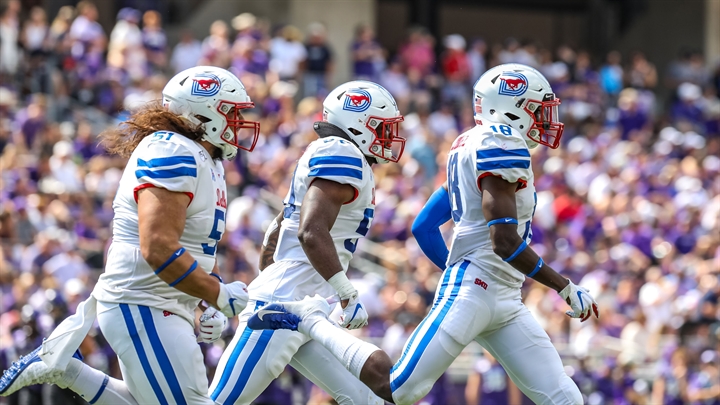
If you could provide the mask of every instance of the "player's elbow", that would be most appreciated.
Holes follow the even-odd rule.
[[[411,231],[414,237],[416,237],[416,238],[423,233],[428,231],[425,225],[422,221],[415,220],[412,225],[411,227]]]
[[[160,266],[169,258],[173,251],[170,241],[158,236],[148,236],[143,238],[141,236],[140,251],[143,258],[152,268],[156,268]]]
[[[521,239],[517,233],[511,230],[506,231],[498,230],[493,232],[491,237],[493,250],[495,254],[496,254],[502,258],[510,257],[521,242]]]
[[[311,227],[307,226],[300,226],[298,230],[298,239],[303,248],[313,248],[317,244],[318,240],[318,234],[317,230]]]

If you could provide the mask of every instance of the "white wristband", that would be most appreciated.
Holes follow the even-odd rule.
[[[349,299],[354,296],[357,296],[357,291],[347,277],[344,271],[340,271],[331,277],[328,282],[337,292],[341,300]]]

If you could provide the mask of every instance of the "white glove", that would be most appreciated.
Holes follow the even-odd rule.
[[[208,307],[200,317],[200,333],[199,337],[201,342],[210,343],[217,341],[228,324],[228,318],[223,313],[212,307]]]
[[[347,306],[343,309],[343,313],[340,318],[340,326],[349,329],[357,329],[367,325],[369,316],[364,307],[360,301],[357,293],[354,293],[349,299]]]
[[[586,289],[576,285],[568,279],[569,283],[564,289],[559,292],[559,295],[571,306],[572,310],[566,312],[567,315],[573,318],[581,318],[581,322],[583,322],[590,318],[590,317],[594,311],[596,318],[600,316],[599,315],[596,301],[589,293]]]
[[[249,297],[246,284],[240,281],[236,281],[228,284],[220,283],[220,291],[217,300],[217,309],[228,317],[233,317],[239,315],[242,310],[246,307]]]

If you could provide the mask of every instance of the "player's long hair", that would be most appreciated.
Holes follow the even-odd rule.
[[[150,134],[160,131],[169,131],[177,133],[198,142],[204,134],[203,125],[196,125],[184,118],[168,111],[161,104],[159,100],[147,104],[132,113],[129,119],[116,127],[105,131],[100,134],[101,142],[108,152],[123,157],[129,157],[140,142]]]

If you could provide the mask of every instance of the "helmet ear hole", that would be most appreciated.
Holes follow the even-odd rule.
[[[203,124],[211,121],[211,118],[209,118],[205,116],[197,114],[193,115],[200,121],[203,123]]]
[[[362,133],[362,132],[357,130],[353,128],[348,128],[349,131],[355,135],[361,135]]]
[[[514,121],[520,119],[518,118],[521,118],[516,115],[511,113],[505,113],[505,116],[509,118],[510,120]]]

